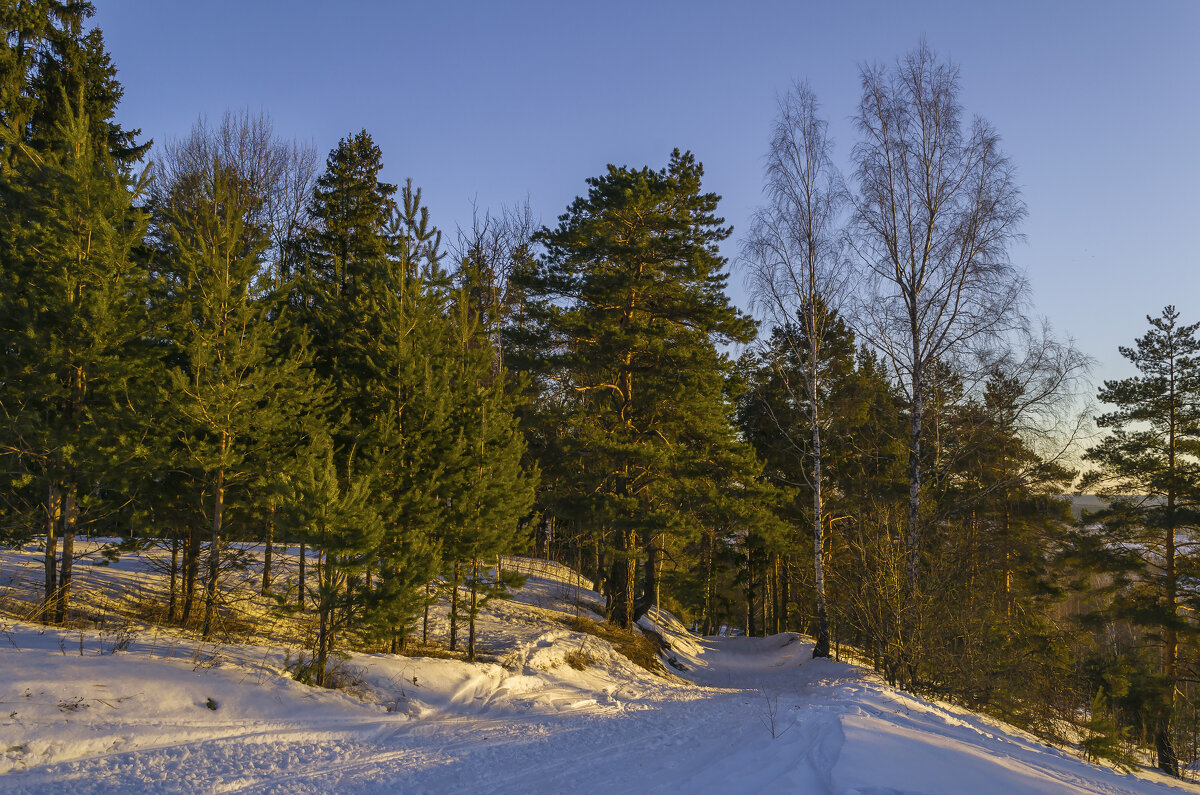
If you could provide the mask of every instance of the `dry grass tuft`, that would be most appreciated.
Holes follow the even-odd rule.
[[[464,662],[468,661],[468,653],[464,645],[455,650],[451,650],[446,644],[433,642],[423,643],[410,639],[398,653],[402,656],[460,660]],[[496,656],[491,650],[483,648],[477,644],[475,661],[491,663],[498,662]]]
[[[640,629],[626,630],[608,622],[597,622],[582,616],[571,616],[563,619],[562,623],[572,630],[596,636],[608,642],[619,652],[635,664],[657,675],[667,675],[658,657],[660,646],[654,639]]]

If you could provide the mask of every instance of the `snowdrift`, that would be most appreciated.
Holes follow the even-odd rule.
[[[811,643],[794,633],[762,638],[697,638],[667,611],[651,609],[638,624],[661,639],[667,675],[655,675],[629,661],[604,639],[568,627],[572,619],[599,617],[604,601],[577,578],[543,566],[513,598],[491,602],[479,622],[479,638],[492,660],[484,662],[384,654],[349,654],[336,673],[343,690],[319,690],[296,683],[285,670],[297,653],[282,645],[199,644],[159,631],[51,630],[11,620],[0,635],[0,792],[228,792],[636,792],[1055,793],[1132,793],[1200,791],[1145,769],[1129,776],[1092,765],[1008,726],[955,707],[887,689],[871,672],[846,663],[811,659]],[[152,579],[152,568],[124,562],[103,575]],[[433,633],[446,632],[445,611],[433,614]]]

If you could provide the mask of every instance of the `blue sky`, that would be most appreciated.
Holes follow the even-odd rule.
[[[1145,317],[1174,302],[1188,321],[1200,320],[1200,143],[1200,2],[850,2],[844,3],[614,2],[195,2],[101,0],[95,22],[102,28],[126,91],[119,117],[158,141],[185,134],[201,113],[218,118],[226,109],[266,110],[281,134],[313,142],[323,156],[342,136],[365,127],[384,151],[386,178],[397,183],[410,176],[422,188],[434,221],[447,230],[469,221],[472,200],[485,209],[529,198],[536,214],[549,224],[607,163],[662,166],[672,148],[691,149],[706,166],[706,187],[723,195],[722,213],[736,229],[724,252],[731,256],[761,193],[762,162],[777,97],[795,80],[807,79],[822,101],[842,158],[849,152],[860,64],[891,61],[926,38],[932,48],[960,65],[963,105],[996,126],[1015,164],[1030,214],[1012,258],[1031,278],[1036,309],[1098,361],[1097,380],[1131,373],[1115,350],[1146,331]],[[747,298],[736,270],[731,283],[739,304]]]

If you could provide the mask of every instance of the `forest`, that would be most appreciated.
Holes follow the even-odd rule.
[[[367,130],[349,131],[327,155],[276,130],[267,114],[235,109],[177,139],[156,143],[115,120],[123,89],[88,3],[1,1],[0,79],[0,546],[39,549],[45,581],[22,617],[54,626],[82,620],[72,588],[78,538],[105,539],[108,559],[156,548],[169,581],[154,619],[206,638],[228,634],[229,580],[253,553],[279,613],[313,618],[309,676],[323,686],[330,657],[343,649],[391,653],[443,643],[428,636],[430,605],[451,603],[449,652],[476,658],[474,620],[481,605],[516,582],[496,562],[516,552],[563,563],[596,582],[615,630],[635,631],[637,617],[661,605],[705,636],[735,626],[756,637],[797,630],[815,639],[814,654],[869,664],[891,685],[977,709],[1120,766],[1146,759],[1176,777],[1200,756],[1197,513],[1200,479],[1200,327],[1171,305],[1151,312],[1145,334],[1118,351],[1138,375],[1090,386],[1090,360],[1036,317],[1027,278],[1011,255],[1028,211],[998,131],[962,106],[959,69],[924,43],[879,67],[863,67],[848,170],[840,170],[819,99],[805,82],[783,93],[766,148],[763,202],[747,230],[728,227],[696,153],[675,150],[655,165],[609,165],[547,226],[526,203],[479,209],[467,227],[441,228],[417,185],[383,180],[385,156]],[[735,306],[728,282],[745,278],[754,305]],[[1071,494],[1100,495],[1098,510],[1073,511]],[[282,576],[277,559],[298,551],[299,574]]]

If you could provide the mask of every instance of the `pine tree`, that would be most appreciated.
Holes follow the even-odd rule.
[[[369,625],[371,604],[369,574],[383,531],[382,521],[373,504],[374,496],[369,476],[355,474],[353,455],[341,466],[335,466],[333,444],[327,437],[316,437],[305,466],[298,474],[286,499],[301,540],[319,551],[315,592],[313,600],[318,616],[318,629],[310,663],[302,672],[310,675],[313,685],[324,688],[328,680],[329,659],[343,634]]]
[[[1200,324],[1182,325],[1174,306],[1166,306],[1159,318],[1146,317],[1152,328],[1130,348],[1122,346],[1120,352],[1141,374],[1127,379],[1105,381],[1098,399],[1117,408],[1097,417],[1097,424],[1111,432],[1084,457],[1097,467],[1084,478],[1081,489],[1095,488],[1109,499],[1109,507],[1092,518],[1101,523],[1109,567],[1139,576],[1129,594],[1129,618],[1155,633],[1162,645],[1161,668],[1165,683],[1155,727],[1155,743],[1161,770],[1179,776],[1178,758],[1169,731],[1178,700],[1180,635],[1191,630],[1179,614],[1183,587],[1180,569],[1194,566],[1189,550],[1200,525],[1200,343],[1195,336]],[[1131,551],[1146,549],[1152,554],[1138,557]]]
[[[1127,750],[1129,729],[1119,725],[1110,712],[1108,700],[1103,689],[1098,689],[1090,705],[1088,721],[1083,726],[1086,734],[1079,743],[1086,759],[1092,763],[1103,759],[1111,763],[1120,770],[1130,771],[1136,767],[1136,761]]]
[[[427,586],[438,572],[445,524],[455,496],[453,473],[459,469],[464,443],[454,421],[453,384],[449,356],[451,343],[446,315],[446,278],[439,267],[439,232],[430,223],[419,192],[406,183],[400,208],[384,228],[395,246],[366,282],[370,286],[344,302],[358,319],[359,330],[345,339],[339,361],[344,370],[335,376],[344,389],[342,399],[370,470],[385,529],[377,553],[379,574],[372,594],[375,632],[398,652],[405,644],[413,619],[426,605]]]
[[[396,187],[379,181],[383,156],[365,132],[342,141],[329,157],[326,173],[319,178],[310,211],[318,226],[306,243],[308,274],[301,285],[300,314],[310,319],[318,369],[329,377],[346,420],[335,437],[341,451],[354,446],[364,474],[370,474],[376,502],[383,519],[383,534],[375,553],[379,570],[370,594],[373,631],[397,650],[403,646],[413,617],[428,604],[428,585],[438,572],[443,551],[464,536],[462,517],[471,500],[469,410],[482,376],[490,374],[490,362],[479,372],[460,372],[449,293],[449,279],[440,266],[440,232],[431,223],[418,191],[407,183],[395,201]]]
[[[143,226],[132,205],[140,186],[122,174],[107,154],[93,145],[87,117],[81,112],[59,125],[59,147],[41,151],[26,146],[5,181],[5,246],[9,247],[0,325],[3,346],[3,450],[18,461],[14,486],[37,484],[42,525],[46,528],[46,607],[54,599],[53,618],[61,623],[67,612],[73,557],[73,542],[78,526],[99,508],[96,485],[128,459],[133,424],[121,398],[141,356],[138,351],[147,324],[141,298],[145,293],[145,274],[131,256]],[[56,547],[60,539],[63,545],[60,562]]]
[[[481,571],[482,561],[513,552],[519,538],[519,522],[530,514],[537,477],[536,467],[527,470],[524,464],[525,441],[517,425],[513,409],[518,394],[510,388],[506,371],[496,368],[497,355],[472,296],[469,284],[456,293],[453,304],[453,351],[451,376],[455,422],[464,443],[443,548],[446,563],[450,565],[451,611],[451,649],[455,648],[459,602],[458,583],[465,580],[470,592],[467,651],[469,659],[475,660],[475,623],[478,612],[489,594],[502,592],[503,583],[484,580]]]
[[[672,498],[671,469],[686,463],[688,436],[704,435],[714,411],[695,412],[696,403],[721,399],[720,382],[703,381],[721,361],[713,352],[717,341],[747,342],[754,324],[731,306],[724,292],[726,276],[716,245],[731,233],[715,214],[718,196],[701,192],[702,168],[691,154],[673,152],[669,165],[660,171],[611,167],[605,175],[588,180],[588,195],[575,199],[554,229],[543,230],[537,238],[547,252],[543,260],[513,275],[525,303],[519,325],[512,335],[516,368],[554,374],[566,396],[559,420],[573,429],[562,442],[578,459],[586,449],[589,462],[581,478],[594,520],[615,536],[613,571],[608,583],[612,618],[622,626],[632,625],[635,611],[637,559],[643,551],[648,556],[644,597],[653,604],[663,542],[678,523],[679,510]]]
[[[259,448],[277,435],[272,430],[290,426],[312,398],[301,385],[308,383],[303,356],[279,356],[270,319],[274,304],[261,279],[261,260],[267,241],[263,235],[246,248],[244,193],[231,186],[232,175],[216,160],[205,177],[201,202],[186,205],[170,214],[171,260],[161,264],[165,333],[174,351],[164,399],[170,407],[175,431],[173,453],[179,456],[178,467],[192,474],[197,489],[205,495],[205,513],[209,526],[203,634],[207,639],[213,628],[229,498],[244,498],[247,487],[262,480],[260,468],[266,456]]]
[[[133,143],[138,131],[125,131],[112,119],[121,93],[98,30],[82,30],[93,9],[89,3],[0,3],[4,33],[0,46],[0,242],[0,449],[9,463],[2,501],[10,534],[27,537],[34,526],[46,531],[46,608],[61,622],[68,606],[76,528],[111,511],[97,486],[133,455],[128,412],[117,407],[140,357],[136,350],[146,325],[141,301],[145,276],[129,253],[140,237],[140,220],[132,205],[142,185],[129,172],[147,146]]]

